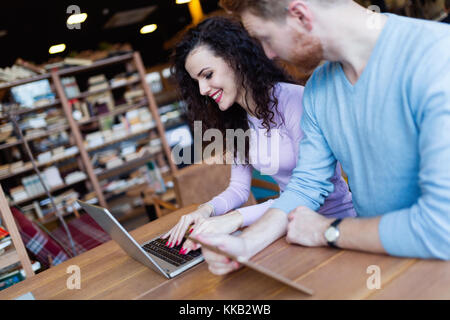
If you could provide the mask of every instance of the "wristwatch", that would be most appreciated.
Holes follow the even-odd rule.
[[[338,240],[340,233],[338,227],[338,226],[342,220],[343,219],[336,219],[335,221],[331,223],[331,224],[327,229],[324,234],[325,238],[327,241],[329,246],[334,247],[332,248],[337,248],[336,241]]]

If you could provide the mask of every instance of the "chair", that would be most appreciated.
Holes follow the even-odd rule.
[[[251,185],[253,195],[254,194],[257,204],[262,203],[269,200],[278,198],[280,193],[280,189],[278,185],[272,177],[266,175],[262,175],[256,170],[254,170],[252,176],[252,180]]]
[[[229,185],[231,174],[231,165],[221,164],[210,164],[203,163],[199,164],[194,164],[179,170],[173,177],[175,192],[178,204],[183,207],[193,204],[200,204],[208,201],[225,190]],[[255,205],[257,203],[252,193],[251,192],[248,200],[243,206]]]
[[[231,175],[231,165],[221,164],[211,164],[201,163],[188,166],[181,169],[173,175],[173,179],[176,205],[171,203],[164,199],[164,195],[158,195],[150,187],[143,185],[137,186],[131,189],[127,193],[128,196],[140,196],[146,207],[149,217],[151,214],[150,206],[154,206],[157,218],[172,212],[179,208],[188,206],[194,204],[200,204],[208,201],[225,190],[228,187]],[[254,205],[258,203],[251,192],[249,198],[244,206]]]
[[[155,190],[150,187],[146,184],[141,184],[133,187],[129,189],[125,194],[129,197],[140,197],[145,206],[146,212],[151,222],[152,221],[166,214],[174,211],[178,209],[178,205],[170,203],[169,201],[176,198],[172,189],[161,195],[156,193]]]

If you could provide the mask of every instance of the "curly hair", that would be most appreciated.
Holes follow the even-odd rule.
[[[277,124],[273,121],[274,111],[278,113],[278,101],[273,88],[279,82],[293,82],[276,64],[267,58],[261,45],[247,33],[240,22],[230,18],[220,17],[214,17],[205,20],[197,26],[188,30],[176,47],[173,56],[173,66],[172,71],[175,75],[182,98],[186,103],[188,119],[192,122],[201,120],[203,131],[214,128],[220,130],[224,139],[223,143],[227,146],[226,135],[226,129],[236,130],[241,129],[245,131],[249,129],[246,110],[236,103],[225,111],[221,111],[210,97],[201,95],[196,81],[191,78],[185,67],[186,60],[190,52],[201,46],[205,46],[217,57],[224,59],[235,73],[237,81],[244,89],[247,95],[251,96],[256,105],[254,112],[256,117],[262,120],[262,125],[268,132],[272,124]],[[248,164],[248,147],[246,143],[245,150],[245,159]],[[234,158],[237,159],[237,148],[234,148]]]

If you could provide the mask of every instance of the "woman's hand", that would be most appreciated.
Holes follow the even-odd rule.
[[[195,237],[200,234],[204,233],[213,234],[230,234],[237,230],[242,226],[243,220],[242,214],[238,211],[233,211],[229,213],[224,215],[212,217],[205,219],[201,219],[197,222],[195,224],[193,228],[192,236]],[[186,241],[181,249],[180,253],[186,254],[192,250],[200,249],[200,245],[193,242],[187,239]]]
[[[212,206],[206,205],[200,207],[196,210],[188,214],[182,216],[177,224],[169,231],[160,238],[164,239],[169,238],[165,246],[173,247],[179,245],[182,241],[185,234],[188,228],[192,224],[197,224],[198,222],[207,218],[212,214],[213,210]]]

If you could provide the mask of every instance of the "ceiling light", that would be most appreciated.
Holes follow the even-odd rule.
[[[149,24],[151,25],[147,25],[141,28],[140,31],[141,34],[145,34],[153,32],[157,29],[157,25],[155,24]]]
[[[183,4],[188,3],[192,0],[176,0],[176,4]]]
[[[82,13],[80,14],[74,14],[68,17],[67,22],[68,25],[70,25],[82,23],[86,20],[87,16],[87,14],[86,13]]]
[[[49,52],[50,54],[54,54],[62,52],[65,50],[66,46],[65,44],[57,44],[59,45],[54,45],[50,47]]]

